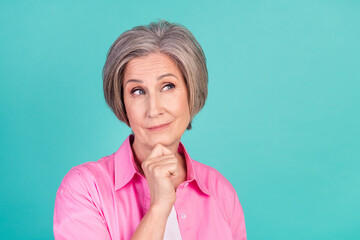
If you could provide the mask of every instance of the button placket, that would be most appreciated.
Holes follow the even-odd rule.
[[[186,205],[185,207],[186,202],[186,198],[183,197],[186,196],[186,192],[189,190],[185,188],[187,187],[189,183],[187,182],[183,184],[183,188],[177,190],[177,199],[175,205],[176,205],[175,208],[177,210],[179,218],[179,220],[184,220],[187,218],[186,211]]]

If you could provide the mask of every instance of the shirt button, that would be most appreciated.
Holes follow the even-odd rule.
[[[184,187],[187,187],[189,184],[187,181],[184,185]]]
[[[186,219],[186,214],[182,213],[184,214],[181,214],[181,218],[184,219]]]

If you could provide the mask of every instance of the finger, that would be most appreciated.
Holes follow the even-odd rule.
[[[163,155],[158,157],[150,158],[146,159],[143,163],[149,164],[152,163],[164,161],[168,159],[173,159],[174,162],[177,162],[178,161],[175,155],[173,154],[169,154],[167,155]]]
[[[157,157],[153,158],[149,158],[142,162],[141,164],[141,168],[144,169],[148,168],[148,167],[150,164],[159,162],[164,161],[168,159],[173,159],[174,162],[177,162],[177,159],[175,155],[171,154],[169,155],[164,155]]]
[[[177,169],[177,168],[176,164],[172,163],[167,163],[163,165],[157,165],[152,168],[152,172],[154,176],[159,177],[170,177],[178,174]]]
[[[176,165],[177,167],[178,161],[173,155],[166,155],[164,156],[159,157],[161,158],[148,159],[141,164],[141,166],[144,172],[150,171],[151,173],[153,168],[159,165],[171,164],[171,163]]]
[[[144,165],[147,169],[151,170],[154,167],[160,165],[158,166],[169,164],[173,164],[177,165],[177,163],[178,163],[176,158],[170,157],[169,158],[165,158],[157,161],[153,161],[148,163],[145,165]]]
[[[152,151],[149,155],[148,158],[153,158],[164,155],[168,154],[172,154],[172,152],[167,148],[162,145],[163,144],[157,143],[159,144],[156,144]]]

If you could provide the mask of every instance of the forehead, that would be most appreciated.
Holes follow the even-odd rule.
[[[161,75],[170,73],[178,77],[182,77],[181,72],[177,65],[172,58],[165,54],[161,53],[151,53],[148,55],[134,58],[127,63],[124,73],[124,80],[131,79],[140,79],[160,76]]]

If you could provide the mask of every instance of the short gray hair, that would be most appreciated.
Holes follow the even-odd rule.
[[[137,26],[121,34],[113,44],[107,54],[107,58],[103,70],[103,87],[105,99],[107,103],[119,120],[125,122],[129,127],[129,124],[123,99],[123,77],[126,66],[129,61],[136,57],[145,56],[151,53],[158,52],[165,54],[172,58],[179,68],[182,73],[186,83],[189,95],[189,99],[190,121],[187,129],[191,129],[191,122],[194,116],[201,110],[205,103],[207,95],[208,74],[206,64],[206,59],[203,50],[191,32],[182,25],[174,23],[170,23],[164,20],[160,20],[143,26]]]

